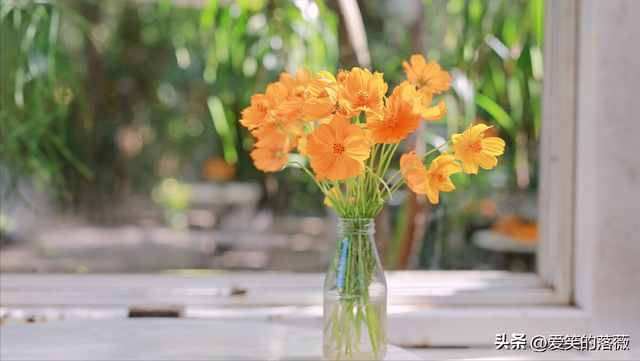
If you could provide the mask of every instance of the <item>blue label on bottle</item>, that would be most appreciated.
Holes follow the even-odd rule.
[[[344,280],[347,260],[348,246],[348,238],[345,238],[343,241],[342,255],[341,256],[338,276],[337,285],[338,288],[343,288],[344,286]]]

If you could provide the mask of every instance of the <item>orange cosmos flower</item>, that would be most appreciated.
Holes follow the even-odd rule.
[[[455,189],[455,187],[450,179],[450,175],[461,172],[462,168],[460,164],[455,161],[454,155],[447,155],[446,151],[433,160],[426,174],[426,182],[425,180],[426,191],[429,201],[433,204],[437,204],[439,201],[439,191],[449,192]]]
[[[394,144],[403,139],[407,138],[408,133],[412,132],[419,128],[420,124],[420,115],[413,112],[413,107],[407,102],[402,99],[403,87],[399,86],[394,89],[393,93],[387,100],[387,104],[383,111],[383,118],[375,117],[367,117],[367,128],[372,131],[371,138],[378,143]],[[406,84],[407,87],[413,87],[413,85]]]
[[[310,95],[304,103],[304,109],[307,116],[312,119],[320,119],[328,117],[335,109],[338,103],[339,87],[334,76],[330,73],[326,71],[322,71],[318,73],[319,77],[313,79],[309,82],[308,87]]]
[[[241,124],[251,130],[260,126],[263,122],[269,118],[271,114],[280,104],[282,95],[283,85],[279,83],[270,83],[267,87],[265,94],[256,94],[251,97],[251,105],[242,111],[242,119],[240,119]]]
[[[339,85],[342,86],[347,77],[349,76],[350,72],[346,70],[342,69],[340,69],[336,78]]]
[[[329,124],[320,124],[308,138],[307,143],[307,154],[311,159],[310,165],[317,175],[321,175],[331,180],[344,180],[348,177],[355,177],[364,171],[364,161],[369,158],[371,149],[365,138],[365,134],[359,126],[354,124],[350,124],[348,120],[336,116]]]
[[[298,144],[298,146],[297,146],[301,156],[303,157],[307,157],[308,136],[303,136],[299,139]]]
[[[275,122],[264,122],[261,126],[252,130],[251,129],[251,133],[258,141],[254,143],[254,147],[259,148],[264,147],[275,141],[277,141],[276,138],[279,139],[284,133],[277,125]]]
[[[291,108],[286,111],[281,110],[286,106],[287,100],[281,104],[281,105],[277,114],[278,118],[283,125],[290,126],[297,125],[301,126],[301,122],[306,119],[304,119],[304,112],[301,104],[295,105],[295,108]],[[293,105],[293,102],[288,103]]]
[[[491,127],[484,124],[479,124],[475,126],[471,125],[461,134],[453,134],[452,139],[454,144],[449,149],[455,152],[455,157],[462,161],[462,166],[465,172],[469,174],[477,174],[479,166],[487,170],[492,168],[497,165],[497,160],[496,156],[503,154],[505,143],[501,138],[495,137],[484,138],[483,132]]]
[[[320,123],[325,124],[329,124],[335,117],[339,117],[351,121],[354,115],[351,111],[346,108],[342,106],[338,106],[336,110],[335,114],[332,114],[325,118],[320,119]]]
[[[274,172],[284,169],[288,159],[288,154],[291,150],[289,137],[284,136],[271,142],[260,148],[255,148],[250,154],[256,168],[264,172]]]
[[[429,107],[433,99],[433,94],[430,89],[425,88],[417,89],[407,81],[405,81],[398,86],[403,90],[401,92],[403,100],[407,101],[412,107],[414,113],[419,114],[421,117],[431,121],[441,119],[445,114],[447,109],[443,99],[437,106]]]
[[[294,124],[286,124],[266,121],[258,128],[251,131],[251,134],[259,140],[253,146],[259,148],[264,147],[273,142],[280,142],[284,138],[293,138],[297,134],[296,131],[303,132]]]
[[[372,137],[372,132],[370,129],[366,128],[367,124],[365,123],[361,124],[360,125],[365,134],[365,138],[368,144],[372,147],[376,144]]]
[[[418,194],[427,194],[426,181],[426,168],[421,159],[415,153],[415,151],[411,151],[410,153],[402,155],[400,159],[400,167],[404,178],[407,182],[408,187],[414,192]]]
[[[438,63],[434,61],[427,63],[422,55],[415,54],[410,57],[410,65],[407,61],[403,61],[403,66],[408,79],[410,83],[422,88],[426,88],[437,94],[447,90],[451,87],[451,77],[447,71],[443,71]]]
[[[363,70],[359,68],[355,67],[351,71],[347,78],[343,82],[340,94],[345,103],[345,107],[357,115],[363,110],[368,115],[381,115],[384,106],[383,101],[383,97],[386,93],[388,89],[388,85],[384,81],[381,73],[372,74],[368,69]]]
[[[309,70],[305,67],[299,67],[296,71],[296,78],[285,72],[281,73],[279,78],[279,82],[283,84],[289,90],[300,90],[304,91],[308,84],[311,79],[311,74]],[[303,88],[297,88],[301,86]]]
[[[494,128],[490,128],[485,131],[484,134],[487,137],[497,137],[500,135],[499,134]],[[484,124],[490,127],[492,126],[488,123],[488,122],[481,118],[477,117],[475,120],[475,124]]]
[[[295,128],[291,132],[294,137],[291,141],[292,147],[297,148],[298,148],[299,152],[302,157],[306,157],[307,140],[307,136],[302,130]]]
[[[308,84],[311,78],[311,73],[307,68],[301,67],[297,69],[295,79],[289,74],[284,72],[280,74],[279,83],[283,85],[286,93],[284,101],[280,105],[278,109],[281,113],[285,113],[300,109],[302,108],[307,96],[306,92]]]

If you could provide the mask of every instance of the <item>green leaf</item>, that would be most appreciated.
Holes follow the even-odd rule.
[[[515,75],[509,76],[507,84],[507,91],[510,109],[511,109],[511,117],[521,128],[523,116],[523,99],[521,79],[521,71],[517,70]]]
[[[89,39],[92,39],[91,36],[94,26],[93,24],[82,15],[72,8],[66,5],[58,4],[58,6],[62,12],[72,20]]]
[[[544,71],[543,64],[543,56],[541,50],[536,46],[530,46],[530,52],[532,71],[533,76],[537,80],[541,80],[543,76]]]
[[[544,12],[545,4],[543,0],[529,0],[529,4],[530,12],[532,19],[532,30],[535,36],[536,44],[538,48],[541,48],[542,46],[544,31]]]
[[[230,131],[223,105],[220,99],[215,96],[208,97],[207,103],[216,131],[221,139],[225,161],[230,164],[236,164],[238,157],[235,147],[233,135]]]
[[[200,15],[200,22],[199,26],[201,32],[205,32],[210,31],[213,29],[215,22],[216,15],[218,7],[218,0],[208,0],[205,5]]]
[[[502,37],[505,44],[509,48],[515,44],[519,43],[518,23],[517,8],[513,8],[508,14],[505,20],[504,20]],[[507,4],[504,5],[507,6]]]
[[[60,17],[60,11],[58,7],[53,7],[50,23],[48,40],[49,44],[49,49],[47,53],[48,69],[49,82],[51,89],[55,89],[56,81],[56,54],[58,34]]]
[[[496,93],[501,95],[505,93],[506,87],[506,79],[504,70],[502,65],[502,61],[498,57],[494,56],[489,59],[488,64]]]
[[[477,26],[481,24],[483,9],[484,11],[484,6],[480,0],[471,0],[468,6],[469,20],[476,26]]]
[[[72,152],[67,148],[65,147],[64,143],[61,138],[53,134],[49,134],[50,137],[54,144],[60,152],[67,160],[70,164],[74,166],[77,170],[87,178],[92,179],[94,175],[92,171],[74,156]]]
[[[157,11],[157,15],[159,19],[163,20],[167,18],[170,12],[171,7],[172,5],[172,1],[170,0],[160,0],[158,3]]]
[[[16,128],[9,132],[6,138],[8,140],[14,140],[19,138],[32,129],[32,128],[42,126],[46,126],[50,123],[53,118],[54,117],[50,115],[45,117],[35,117],[27,121],[22,123]]]
[[[49,15],[46,10],[44,5],[37,5],[36,8],[36,10],[40,16],[44,21],[48,21],[49,19]]]
[[[517,131],[514,125],[514,121],[510,116],[501,106],[491,99],[482,94],[476,94],[476,99],[475,97],[476,104],[482,108],[490,114],[510,136],[514,141],[516,136]]]
[[[22,11],[19,9],[15,9],[17,10],[13,11],[13,24],[15,29],[19,29],[21,27],[22,23]]]
[[[14,98],[16,106],[20,109],[22,109],[24,105],[24,98],[23,94],[24,82],[24,68],[21,64],[18,68],[16,72],[15,79]]]
[[[0,9],[0,24],[2,24],[7,16],[14,8],[12,2],[7,1],[6,3],[5,1]],[[20,10],[15,10],[18,11]]]

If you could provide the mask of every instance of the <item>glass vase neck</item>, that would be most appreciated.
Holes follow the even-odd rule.
[[[373,218],[354,219],[340,218],[338,222],[337,230],[339,234],[346,235],[344,234],[361,235],[371,235],[375,233],[375,223]]]

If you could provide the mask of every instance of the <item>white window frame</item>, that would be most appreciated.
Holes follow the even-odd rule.
[[[593,2],[584,6],[576,0],[546,1],[543,94],[540,157],[541,162],[539,236],[537,263],[538,273],[520,274],[498,271],[387,271],[389,288],[388,327],[389,342],[406,347],[445,346],[493,346],[496,333],[555,334],[589,333],[594,315],[589,303],[593,293],[588,277],[589,261],[580,259],[587,248],[593,247],[593,240],[575,238],[576,225],[588,222],[588,214],[577,217],[576,195],[578,172],[587,172],[576,167],[577,131],[577,115],[589,110],[589,94],[578,94],[577,81],[586,77],[589,66],[578,68],[578,59],[588,55],[592,45],[582,46],[591,30],[586,22],[579,23],[578,19],[591,19],[596,17]],[[322,327],[322,274],[215,272],[198,276],[160,275],[0,275],[1,316],[34,314],[44,317],[126,317],[130,307],[137,305],[181,306],[186,317],[249,319]]]

